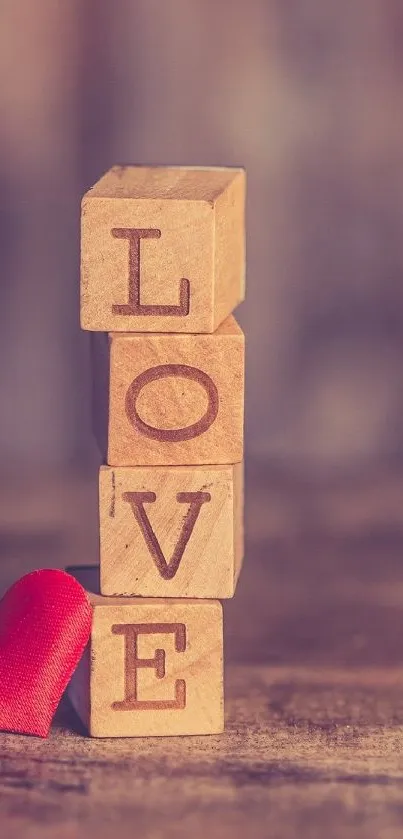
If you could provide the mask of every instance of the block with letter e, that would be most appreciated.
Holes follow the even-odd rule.
[[[243,169],[219,167],[152,167],[114,166],[84,196],[82,203],[81,249],[81,326],[91,331],[212,333],[244,298],[245,248],[244,219],[245,189],[245,173]]]
[[[104,459],[109,465],[126,466],[232,464],[243,460],[244,356],[244,334],[231,315],[213,334],[147,334],[127,333],[93,334],[94,390],[94,428]]]
[[[103,595],[125,595],[152,597],[230,598],[234,595],[243,557],[243,463],[219,466],[123,467],[101,466],[99,478],[100,557],[101,591]]]
[[[71,702],[92,736],[99,737],[206,734],[223,732],[223,632],[221,603],[213,600],[195,600],[101,597],[93,581],[98,569],[69,569],[88,590],[93,609],[92,631],[89,645],[70,683],[68,691]]]

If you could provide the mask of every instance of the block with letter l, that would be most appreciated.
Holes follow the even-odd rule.
[[[243,460],[244,352],[244,334],[231,315],[213,334],[146,334],[126,333],[96,334],[92,335],[94,371],[94,428],[104,460],[110,465],[125,466],[232,464]]]
[[[71,702],[92,737],[158,736],[219,733],[223,731],[223,628],[221,603],[211,600],[181,600],[105,597],[99,595],[94,579],[98,569],[69,569],[88,590],[93,608],[93,618],[90,642],[69,686],[68,692]]]
[[[81,247],[81,326],[91,331],[212,333],[244,298],[245,248],[244,216],[245,194],[245,173],[243,169],[219,167],[152,167],[114,166],[84,196],[82,204]]]

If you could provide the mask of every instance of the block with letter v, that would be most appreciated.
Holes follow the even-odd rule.
[[[233,596],[243,557],[243,463],[225,466],[187,467],[100,467],[100,540],[101,592],[105,595],[124,595],[154,597],[176,597],[227,598]]]

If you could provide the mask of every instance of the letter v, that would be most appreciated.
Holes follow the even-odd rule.
[[[211,501],[211,494],[197,490],[197,492],[178,493],[176,497],[177,502],[189,504],[189,508],[184,518],[182,529],[171,559],[168,563],[161,549],[160,545],[151,525],[147,514],[144,508],[144,503],[152,503],[156,501],[156,494],[152,492],[123,492],[123,500],[130,504],[135,518],[139,526],[145,541],[160,574],[163,578],[168,580],[174,577],[178,569],[186,547],[192,534],[193,530],[203,504]]]

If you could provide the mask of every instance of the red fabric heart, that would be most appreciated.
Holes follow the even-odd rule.
[[[48,735],[52,719],[64,691],[81,657],[90,635],[92,619],[92,609],[85,591],[75,578],[61,570],[43,569],[27,574],[11,587],[0,602],[0,729],[44,737]]]

